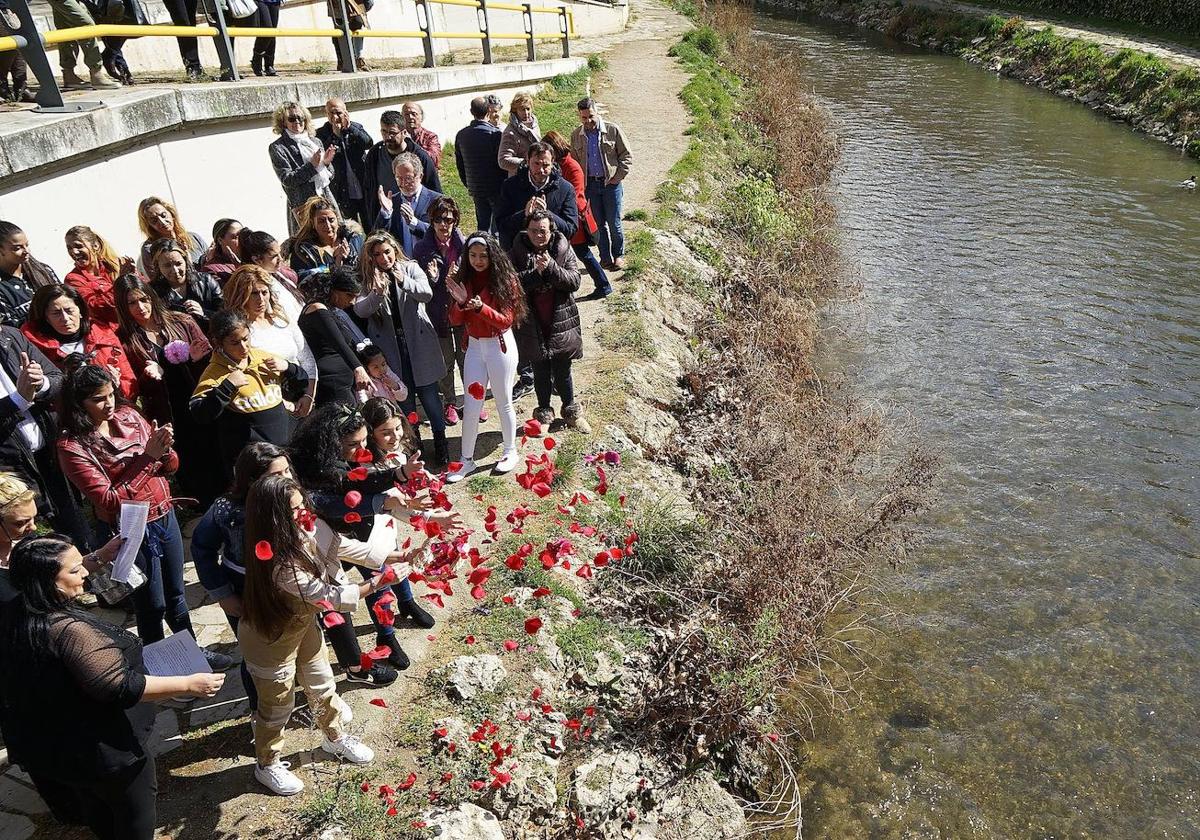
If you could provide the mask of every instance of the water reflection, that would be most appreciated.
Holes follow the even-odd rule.
[[[805,59],[813,84],[840,122],[846,146],[840,186],[846,253],[862,273],[864,299],[829,312],[834,343],[824,367],[850,375],[861,393],[914,420],[946,456],[944,493],[921,552],[894,582],[896,606],[905,617],[875,652],[889,664],[853,716],[825,723],[812,753],[807,835],[814,837],[1200,837],[1200,724],[1197,720],[1200,543],[1196,533],[1200,343],[1200,195],[1175,188],[1197,165],[1078,106],[945,57],[895,47],[861,33],[762,19],[760,36],[787,40]]]

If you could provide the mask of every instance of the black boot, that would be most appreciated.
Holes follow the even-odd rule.
[[[275,67],[272,62],[265,65],[264,74],[269,77],[274,77],[278,75]]]
[[[431,466],[438,470],[444,469],[450,460],[448,446],[446,439],[444,437],[440,440],[435,440],[434,445],[434,462]]]
[[[263,56],[258,53],[252,54],[251,63],[251,68],[255,76],[263,76]]]
[[[377,635],[377,646],[386,646],[390,648],[391,652],[387,658],[388,663],[399,670],[406,670],[411,664],[409,658],[400,646],[395,634],[393,633],[385,636]]]
[[[424,610],[417,604],[415,600],[404,600],[397,603],[397,611],[400,615],[410,617],[418,627],[425,629],[430,629],[434,627],[435,623],[433,616]]]
[[[198,82],[205,81],[205,75],[201,66],[198,64],[189,64],[185,66],[185,70],[187,79],[192,82]]]

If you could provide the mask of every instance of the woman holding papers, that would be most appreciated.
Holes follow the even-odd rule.
[[[10,556],[10,581],[17,596],[0,614],[0,723],[10,758],[27,772],[55,817],[65,823],[89,826],[98,837],[152,840],[155,834],[157,789],[153,756],[146,746],[158,711],[150,702],[178,696],[212,697],[222,686],[224,675],[208,673],[169,677],[146,676],[142,661],[142,645],[138,638],[79,609],[73,600],[82,593],[88,572],[79,551],[62,534],[28,536],[15,545]]]
[[[294,707],[294,688],[297,681],[304,688],[313,717],[323,732],[322,750],[358,765],[373,761],[373,751],[344,729],[349,709],[338,696],[319,624],[338,624],[345,620],[339,613],[356,609],[357,603],[410,571],[407,566],[384,567],[389,561],[400,560],[394,528],[379,527],[364,544],[341,536],[315,516],[305,493],[293,479],[273,474],[256,481],[247,495],[244,528],[245,586],[238,632],[240,647],[258,693],[258,710],[252,721],[256,758],[255,778],[277,795],[293,795],[303,790],[303,783],[282,760],[284,728]],[[383,570],[359,584],[350,583],[342,568],[341,561]]]
[[[184,592],[184,550],[167,478],[178,470],[179,460],[173,448],[173,427],[148,423],[133,407],[120,400],[109,370],[85,362],[72,370],[65,377],[60,418],[66,433],[58,442],[59,461],[66,476],[93,505],[101,541],[110,538],[119,528],[123,504],[142,503],[148,506],[144,537],[134,563],[148,580],[132,592],[139,636],[147,644],[163,639],[163,619],[173,632],[192,629]],[[228,655],[205,650],[206,657],[214,670],[226,670],[235,663]]]

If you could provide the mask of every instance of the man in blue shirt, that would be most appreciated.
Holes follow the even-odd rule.
[[[586,195],[598,225],[598,243],[602,267],[609,270],[624,270],[624,235],[621,222],[623,191],[622,182],[629,172],[632,164],[632,155],[622,131],[616,123],[603,120],[593,99],[589,97],[578,101],[577,106],[581,125],[572,132],[571,140],[572,154],[584,169],[586,180]]]

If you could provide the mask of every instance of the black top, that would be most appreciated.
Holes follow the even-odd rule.
[[[153,728],[156,711],[154,705],[140,703],[146,684],[139,637],[80,612],[62,612],[50,618],[51,659],[38,665],[35,677],[0,650],[0,726],[11,758],[28,771],[64,781],[97,779],[130,766],[146,756],[146,742]]]
[[[501,129],[483,120],[474,120],[471,124],[459,131],[455,139],[455,151],[456,165],[460,178],[471,195],[489,198],[497,196],[508,174],[498,163],[497,159],[502,137]]]
[[[331,308],[320,308],[300,314],[298,325],[315,358],[318,371],[316,404],[338,401],[354,405],[353,372],[360,364],[352,345],[353,337],[348,335],[344,326]]]

